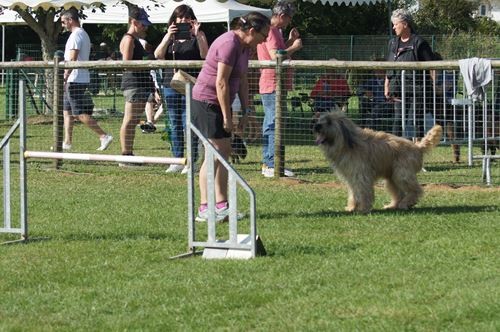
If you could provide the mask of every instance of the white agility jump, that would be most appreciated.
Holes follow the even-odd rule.
[[[146,156],[132,156],[82,153],[67,153],[48,151],[31,151],[26,149],[26,118],[25,89],[24,80],[19,80],[19,118],[0,143],[0,147],[3,154],[3,191],[4,221],[0,228],[0,233],[22,234],[20,239],[3,243],[14,243],[28,241],[28,205],[27,176],[27,158],[41,159],[74,160],[96,162],[100,161],[107,162],[145,164],[161,164],[194,165],[194,159],[191,149],[192,133],[198,136],[205,146],[205,157],[208,161],[207,176],[209,215],[206,225],[207,229],[207,237],[205,241],[202,236],[196,236],[195,210],[194,167],[190,167],[187,177],[188,233],[188,252],[171,258],[187,257],[197,254],[197,248],[203,248],[203,257],[207,259],[248,259],[267,254],[257,233],[256,218],[256,200],[254,191],[235,169],[229,164],[203,135],[188,121],[186,125],[187,147],[187,158],[160,157]],[[228,204],[230,208],[228,222],[229,237],[225,240],[217,237],[215,211],[215,160],[219,161],[228,171]],[[19,169],[19,192],[20,196],[19,211],[19,228],[14,227],[11,223],[11,206],[10,141],[18,128],[19,130],[19,148],[20,152]],[[249,234],[238,234],[238,186],[248,193],[250,230]],[[186,118],[190,120],[191,98],[186,99]],[[191,96],[191,84],[186,85],[187,96]]]
[[[124,162],[123,163],[153,164],[166,164],[187,165],[187,158],[159,157],[138,156],[120,155],[91,154],[79,153],[66,153],[42,151],[24,151],[24,158],[45,158],[49,159],[72,160],[95,161]]]

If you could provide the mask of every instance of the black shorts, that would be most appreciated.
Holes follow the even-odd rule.
[[[219,105],[211,104],[194,100],[192,100],[191,106],[191,112],[192,124],[207,138],[211,139],[230,138],[232,134],[223,129],[223,117],[221,109]]]
[[[94,105],[91,97],[88,91],[89,84],[85,83],[79,83],[69,82],[66,86],[63,97],[63,110],[67,111],[76,116],[78,115],[85,114],[92,115]]]

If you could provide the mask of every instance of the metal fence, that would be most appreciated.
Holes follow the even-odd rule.
[[[328,60],[332,58],[348,61],[368,61],[386,57],[388,45],[391,36],[387,35],[319,35],[303,34],[303,48],[294,55],[294,59],[309,60]],[[440,52],[444,59],[455,60],[476,56],[481,57],[500,57],[500,36],[485,36],[470,34],[458,34],[456,35],[422,35],[421,37],[426,40],[434,51]],[[42,60],[41,45],[20,43],[16,45],[16,61],[23,61]],[[95,45],[91,53],[91,60],[97,60],[111,56],[116,59],[120,54],[118,50],[108,49],[104,51]],[[58,49],[64,50],[64,45],[59,45]]]
[[[282,113],[277,124],[282,134],[277,155],[282,156],[284,166],[294,172],[297,178],[305,181],[324,182],[336,181],[330,168],[315,143],[312,127],[320,113],[340,109],[361,126],[405,136],[418,138],[435,123],[441,123],[446,128],[441,145],[426,158],[425,171],[420,174],[423,183],[443,183],[456,185],[484,183],[482,160],[471,157],[487,154],[495,154],[499,143],[499,128],[500,96],[498,83],[500,63],[493,60],[492,81],[486,87],[485,100],[472,103],[470,110],[467,104],[453,101],[465,99],[464,86],[457,61],[405,63],[327,61],[310,61],[292,60],[276,67],[276,63],[252,61],[249,75],[251,102],[254,111],[244,132],[236,132],[245,139],[248,152],[245,158],[234,158],[236,169],[251,176],[260,176],[262,156],[262,129],[264,110],[258,89],[259,68],[276,68],[283,78],[283,89],[276,98],[282,99],[277,109]],[[2,129],[2,136],[17,117],[15,103],[6,101],[16,92],[8,86],[15,85],[17,77],[28,77],[27,101],[29,135],[27,143],[30,150],[55,151],[88,152],[102,147],[102,135],[81,121],[75,121],[70,140],[63,130],[61,73],[64,68],[90,69],[96,78],[80,92],[91,102],[90,109],[103,132],[115,138],[104,153],[119,154],[123,149],[119,140],[123,117],[127,112],[123,93],[120,87],[125,72],[140,72],[143,78],[153,73],[158,82],[158,98],[151,97],[142,110],[136,111],[139,123],[131,129],[134,155],[175,156],[185,150],[182,112],[185,104],[185,98],[168,89],[169,78],[174,68],[182,68],[193,73],[202,66],[202,61],[95,61],[72,63],[27,61],[17,63],[3,63],[1,68],[12,72],[12,82],[7,84]],[[383,79],[388,72],[403,76],[404,94],[408,103],[398,110],[396,104],[383,98]],[[493,184],[498,184],[500,177],[498,162],[492,161],[490,172]],[[237,99],[233,105],[235,125],[239,120],[240,112]],[[147,168],[140,171],[164,172],[165,169]]]

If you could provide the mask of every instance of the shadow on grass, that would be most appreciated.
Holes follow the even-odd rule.
[[[145,240],[168,240],[172,242],[178,241],[181,235],[177,234],[157,233],[125,232],[127,233],[104,233],[100,234],[92,233],[94,234],[82,233],[70,233],[62,235],[53,235],[41,237],[36,236],[28,239],[25,243],[33,242],[60,241],[114,241]]]
[[[360,244],[352,243],[347,244],[332,246],[304,245],[302,244],[291,244],[281,245],[276,248],[271,248],[267,252],[267,256],[271,257],[276,256],[288,256],[296,254],[301,255],[310,255],[327,256],[338,254],[349,253],[358,250],[361,246]]]
[[[439,172],[448,171],[465,170],[469,170],[475,167],[473,166],[471,167],[466,164],[468,163],[462,163],[458,164],[454,163],[448,163],[446,164],[445,164],[424,165],[425,170],[428,172]],[[476,165],[476,168],[482,166],[480,165]]]
[[[433,214],[437,215],[450,214],[477,213],[482,212],[494,212],[499,210],[499,207],[495,205],[486,205],[482,206],[453,206],[431,207],[418,207],[408,210],[390,210],[374,209],[369,215],[397,216],[406,215],[420,215],[418,214],[426,215]],[[283,212],[271,213],[265,213],[259,214],[259,219],[284,219],[288,220],[290,217],[309,218],[307,217],[315,218],[319,218],[323,217],[327,218],[336,217],[340,217],[358,215],[362,216],[362,214],[352,213],[344,211],[320,210],[319,211],[303,212],[294,212],[292,211],[288,213]]]

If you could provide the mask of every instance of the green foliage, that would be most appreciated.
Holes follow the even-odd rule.
[[[460,0],[421,0],[419,9],[414,18],[417,24],[419,33],[424,34],[440,34],[451,33],[455,31],[470,31],[475,29],[475,20],[473,17],[473,12],[477,9],[478,1]]]
[[[498,36],[489,35],[485,35],[478,33],[472,33],[460,32],[449,35],[442,36],[442,38],[437,43],[437,51],[442,55],[444,59],[454,60],[472,57],[497,58],[500,54],[500,45]]]
[[[476,20],[476,31],[481,34],[496,37],[500,36],[500,23],[496,22],[493,20],[487,17],[478,17]]]
[[[297,12],[293,19],[291,26],[297,27],[302,34],[322,35],[363,34],[388,34],[388,19],[387,7],[385,3],[379,3],[371,5],[348,6],[328,5],[322,5],[319,1],[315,4],[308,2],[296,1]]]

